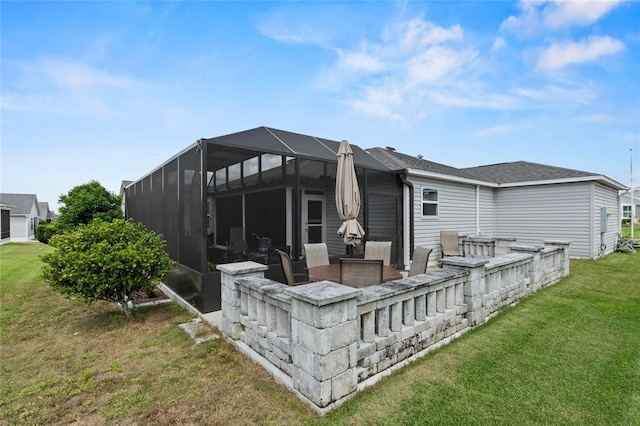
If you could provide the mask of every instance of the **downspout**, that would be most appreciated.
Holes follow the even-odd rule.
[[[480,185],[476,185],[476,205],[475,220],[476,236],[480,236]]]
[[[404,172],[398,175],[403,183],[404,184],[403,191],[403,196],[405,200],[403,204],[403,208],[406,209],[403,218],[404,237],[405,243],[408,239],[410,244],[404,244],[404,258],[405,268],[409,265],[409,261],[413,250],[415,237],[414,236],[414,186],[407,178],[408,168]],[[406,227],[407,216],[409,223]],[[408,196],[404,195],[408,192]]]

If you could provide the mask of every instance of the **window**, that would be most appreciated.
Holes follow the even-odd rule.
[[[623,206],[623,217],[626,218],[631,218],[631,205],[627,205]]]
[[[423,189],[422,194],[422,216],[429,216],[433,217],[438,216],[438,190],[432,189]]]

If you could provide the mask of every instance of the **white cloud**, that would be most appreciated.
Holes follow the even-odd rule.
[[[40,60],[35,64],[36,72],[41,72],[52,81],[61,87],[73,90],[88,90],[101,87],[125,89],[138,85],[134,80],[127,77],[109,73],[81,63],[68,62],[56,60]]]
[[[509,133],[514,131],[518,129],[516,126],[512,125],[505,124],[503,125],[498,125],[482,129],[475,132],[473,136],[477,138],[482,138],[489,137],[500,134]]]
[[[579,85],[567,85],[561,86],[557,84],[553,84],[542,87],[530,88],[518,87],[511,89],[511,93],[527,102],[531,102],[545,106],[550,109],[556,109],[563,106],[569,107],[573,105],[587,105],[593,102],[597,96],[596,89],[587,83]]]
[[[604,0],[592,1],[574,0],[570,1],[564,0],[559,1],[554,1],[544,8],[543,13],[543,21],[545,26],[549,28],[557,28],[575,25],[588,25],[594,23],[607,14],[622,2],[618,0]]]
[[[537,0],[521,0],[518,5],[521,14],[511,16],[502,22],[501,29],[508,30],[524,36],[536,35],[547,30],[553,30],[575,26],[583,26],[592,24],[607,14],[622,2],[618,0],[602,0],[594,1],[572,0],[555,0],[551,1]]]
[[[14,62],[8,64],[8,71],[16,77],[11,79],[12,85],[3,87],[2,102],[2,108],[24,111],[33,111],[63,114],[89,114],[109,118],[120,115],[119,109],[111,104],[110,100],[117,99],[119,89],[128,91],[145,87],[145,83],[126,76],[104,71],[80,62],[68,61],[47,58],[26,62]]]
[[[359,73],[360,72],[366,73],[368,72],[373,73],[381,71],[388,67],[375,56],[363,51],[351,52],[338,49],[339,59],[339,68],[353,72]]]
[[[507,46],[506,40],[502,37],[496,37],[492,45],[491,52],[495,52],[502,49]]]
[[[609,123],[614,122],[619,120],[619,118],[610,114],[602,113],[595,113],[589,114],[579,116],[575,118],[575,121],[583,123]]]
[[[464,35],[461,25],[454,25],[448,29],[434,25],[433,23],[418,18],[414,18],[407,23],[401,22],[393,28],[388,29],[385,37],[386,41],[394,42],[394,38],[399,38],[399,46],[404,49],[411,51],[433,45],[444,43],[448,41],[463,41]]]
[[[405,21],[398,21],[385,27],[378,40],[363,40],[354,48],[335,48],[338,55],[337,62],[323,71],[317,80],[318,88],[346,94],[346,103],[359,112],[393,120],[403,120],[409,117],[419,117],[419,105],[430,98],[429,93],[436,89],[452,85],[454,77],[462,75],[474,67],[478,55],[476,51],[463,45],[464,33],[461,25],[454,25],[448,28],[441,27],[419,18],[415,18]]]
[[[550,46],[542,52],[536,64],[536,69],[543,71],[547,71],[561,69],[569,65],[591,62],[603,56],[614,54],[624,49],[624,44],[620,41],[607,36],[603,37],[591,37],[586,40],[578,42],[567,42],[554,44]]]
[[[406,62],[406,85],[409,87],[417,85],[426,85],[436,83],[450,77],[463,71],[467,65],[472,64],[477,55],[476,52],[470,49],[465,49],[457,50],[441,46],[434,46],[421,53],[417,53]]]

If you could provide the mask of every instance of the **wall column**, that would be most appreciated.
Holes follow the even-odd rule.
[[[538,246],[511,245],[508,250],[512,253],[521,253],[530,254],[533,256],[531,265],[530,276],[530,282],[529,286],[531,293],[536,292],[541,288],[543,270],[542,272],[541,252],[545,247]]]
[[[544,243],[545,246],[562,247],[564,251],[563,256],[562,275],[560,276],[564,277],[568,276],[570,271],[569,247],[571,243],[570,241],[562,240],[545,240]]]
[[[234,340],[239,340],[242,327],[240,322],[241,312],[241,293],[239,287],[235,281],[237,278],[253,276],[264,277],[264,271],[268,270],[268,266],[255,262],[250,261],[246,262],[242,262],[223,264],[217,265],[216,269],[221,270],[221,306],[222,312],[221,331],[230,338]]]
[[[358,375],[356,370],[357,362],[358,335],[357,318],[357,296],[361,294],[360,290],[326,281],[288,288],[287,293],[291,295],[291,337],[294,387],[303,395],[319,407],[325,407],[357,390]]]
[[[485,277],[485,266],[490,260],[479,258],[452,257],[440,259],[444,269],[464,270],[470,272],[463,286],[464,301],[468,306],[467,318],[469,322],[469,326],[474,326],[483,323],[486,318],[484,303],[484,296],[486,288]]]

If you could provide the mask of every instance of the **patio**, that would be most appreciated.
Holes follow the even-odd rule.
[[[360,390],[372,385],[412,360],[423,356],[493,317],[500,307],[512,304],[569,274],[568,241],[547,241],[544,246],[509,246],[509,253],[488,259],[476,257],[453,257],[442,259],[443,269],[385,283],[357,289],[327,281],[317,282],[291,287],[264,277],[267,267],[254,262],[243,262],[217,266],[222,273],[222,308],[221,331],[239,350],[269,371],[273,377],[322,415],[342,404]]]

